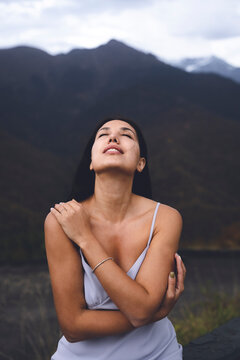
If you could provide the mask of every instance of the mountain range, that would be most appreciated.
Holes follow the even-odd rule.
[[[123,116],[135,120],[143,129],[149,149],[149,164],[153,186],[153,198],[178,209],[183,216],[184,226],[180,244],[181,248],[202,249],[240,249],[239,191],[240,175],[239,163],[240,149],[239,139],[240,127],[240,85],[236,82],[215,74],[187,72],[158,60],[156,56],[136,50],[118,40],[112,40],[94,49],[74,49],[68,53],[52,56],[41,50],[24,46],[0,50],[0,138],[2,173],[0,178],[1,192],[0,205],[1,225],[0,262],[41,261],[44,257],[43,222],[51,206],[56,202],[64,201],[70,191],[73,175],[87,140],[98,119],[111,116]]]
[[[171,62],[171,65],[175,66],[184,70],[188,72],[197,73],[214,73],[219,75],[233,80],[240,83],[240,68],[231,65],[225,61],[215,56],[208,56],[210,57],[189,58],[185,58],[181,60],[177,61]]]

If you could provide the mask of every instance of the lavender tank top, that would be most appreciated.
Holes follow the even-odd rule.
[[[73,343],[68,342],[64,336],[59,340],[57,350],[52,357],[51,360],[148,360],[182,360],[182,347],[177,341],[175,331],[172,324],[167,317],[166,317],[154,323],[142,326],[124,334],[86,340]],[[113,303],[89,265],[87,264],[80,249],[80,254],[84,271],[84,291],[85,299],[89,309],[100,310],[118,310],[117,306]],[[136,277],[150,245],[154,228],[157,213],[160,203],[157,202],[153,217],[148,241],[146,247],[129,270],[128,269],[127,275],[134,280]]]

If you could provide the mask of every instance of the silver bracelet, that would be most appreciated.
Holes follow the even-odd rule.
[[[114,260],[113,257],[109,257],[105,259],[100,262],[92,269],[92,273],[96,272],[95,271],[100,265],[109,260]]]

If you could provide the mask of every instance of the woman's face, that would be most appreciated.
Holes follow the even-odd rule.
[[[130,175],[134,174],[135,170],[142,171],[145,165],[145,159],[140,156],[140,150],[137,135],[135,129],[128,123],[124,121],[115,119],[107,122],[97,131],[91,152],[91,160],[90,169],[95,171],[97,173],[111,169],[120,170]],[[109,147],[115,147],[117,149],[109,149]]]

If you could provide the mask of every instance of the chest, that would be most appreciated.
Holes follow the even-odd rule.
[[[143,218],[136,219],[133,221],[120,225],[112,225],[104,223],[92,223],[92,230],[93,234],[108,254],[108,255],[113,257],[115,261],[124,271],[128,271],[128,270],[133,264],[146,247],[149,238],[152,220],[148,215],[147,217]]]

